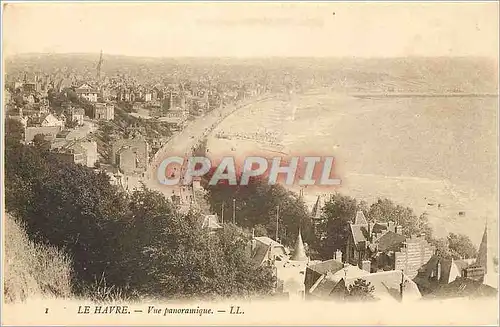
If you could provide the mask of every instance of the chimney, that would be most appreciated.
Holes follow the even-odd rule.
[[[342,262],[342,253],[338,248],[335,252],[334,257],[334,259],[338,262]]]
[[[401,225],[397,225],[395,231],[395,233],[402,235],[403,234],[403,230]]]
[[[371,271],[371,261],[367,260],[363,260],[362,262],[362,266],[361,269],[368,272],[369,274]]]

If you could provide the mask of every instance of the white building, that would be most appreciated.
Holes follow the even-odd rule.
[[[75,90],[78,96],[82,97],[86,99],[91,102],[97,102],[98,100],[98,94],[99,92],[87,84],[84,84]]]

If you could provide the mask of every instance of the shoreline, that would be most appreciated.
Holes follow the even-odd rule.
[[[500,95],[493,93],[351,93],[350,96],[358,98],[447,98],[451,97],[456,98],[486,98],[497,97]]]

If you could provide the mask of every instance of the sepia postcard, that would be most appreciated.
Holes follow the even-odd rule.
[[[2,1],[2,315],[3,326],[139,325],[203,326],[208,325],[368,326],[389,325],[498,325],[498,157],[499,1],[469,2],[190,2],[64,2]]]

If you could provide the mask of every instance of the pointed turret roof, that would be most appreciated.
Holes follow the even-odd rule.
[[[482,240],[479,247],[476,263],[484,268],[485,272],[487,272],[488,268],[488,253],[487,232],[487,223],[486,223],[483,235]]]
[[[312,209],[311,216],[314,219],[321,219],[321,217],[322,201],[321,196],[318,196],[315,204]]]
[[[488,228],[487,221],[486,223],[481,243],[479,247],[477,259],[475,262],[476,265],[483,267],[485,275],[484,274],[483,283],[496,289],[498,289],[498,275],[495,271],[495,266],[494,268],[492,249],[489,248],[487,240]]]
[[[290,260],[297,261],[306,261],[307,259],[303,242],[302,240],[300,228],[299,229],[299,230],[293,254]]]
[[[367,219],[365,217],[363,211],[359,210],[360,211],[357,211],[354,224],[359,225],[368,225]]]

